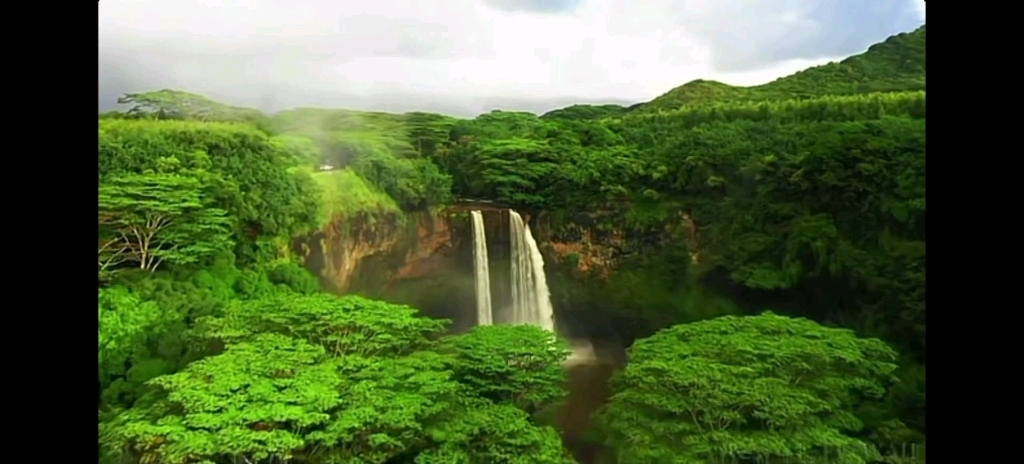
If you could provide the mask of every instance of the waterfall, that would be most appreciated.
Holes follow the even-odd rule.
[[[512,305],[512,324],[533,324],[552,331],[554,330],[553,311],[545,276],[543,258],[528,226],[517,212],[510,210]]]
[[[488,258],[485,229],[482,213],[478,209],[471,211],[473,225],[474,243],[473,255],[474,259],[474,274],[476,287],[477,305],[477,325],[492,325],[492,313]]]

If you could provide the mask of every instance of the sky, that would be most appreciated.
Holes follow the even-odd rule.
[[[925,0],[259,0],[181,0],[158,2],[138,0],[99,0],[99,111],[115,109],[118,95],[169,88],[199,93],[226,103],[272,111],[309,106],[400,112],[429,111],[469,117],[496,109],[543,112],[577,103],[631,104],[646,101],[694,79],[712,79],[735,85],[756,85],[860,52],[896,33],[912,31],[925,22]]]

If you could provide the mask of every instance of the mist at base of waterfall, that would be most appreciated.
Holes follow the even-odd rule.
[[[566,360],[563,361],[563,366],[568,368],[582,364],[592,364],[600,362],[607,362],[598,357],[593,345],[589,340],[584,339],[582,340],[575,340],[570,342],[571,353]]]

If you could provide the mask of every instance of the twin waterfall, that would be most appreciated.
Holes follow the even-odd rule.
[[[543,258],[528,225],[517,212],[510,210],[512,308],[508,321],[513,324],[533,324],[548,330],[554,331],[553,310],[545,275]],[[487,249],[483,217],[481,211],[476,210],[471,212],[473,221],[474,243],[474,269],[477,297],[478,325],[493,325]]]
[[[481,211],[475,210],[471,212],[473,225],[474,243],[473,253],[477,303],[477,317],[478,325],[489,325],[493,323],[492,315],[488,257],[484,223]]]
[[[544,270],[543,258],[528,226],[517,212],[510,210],[510,230],[512,249],[511,256],[512,306],[512,324],[531,324],[538,325],[550,331],[554,331],[553,320],[553,310]]]

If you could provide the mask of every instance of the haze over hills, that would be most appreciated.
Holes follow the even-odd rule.
[[[251,96],[245,99],[227,98],[217,98],[242,106],[256,108],[265,113],[271,114],[288,109],[280,104],[274,95],[289,95],[289,101],[302,102],[292,107],[348,108],[356,110],[402,113],[430,108],[432,112],[469,117],[504,108],[515,108],[539,114],[578,103],[580,99],[571,97],[553,98],[517,98],[503,97],[475,98],[471,102],[451,99],[444,96],[429,96],[408,92],[392,92],[387,98],[344,93],[328,93],[295,87],[253,87]],[[156,85],[147,89],[131,85],[126,78],[113,77],[99,82],[98,112],[126,110],[126,106],[117,104],[117,100],[122,94],[161,88],[181,88],[170,82]],[[634,103],[623,99],[608,99],[597,103],[628,105]],[[101,63],[101,67],[122,66],[114,63]],[[151,82],[159,82],[163,79],[155,78]]]
[[[810,68],[762,85],[746,87],[735,86],[715,81],[699,79],[681,85],[649,101],[628,106],[623,102],[610,102],[606,104],[574,104],[570,101],[493,99],[482,104],[495,110],[508,106],[537,108],[530,111],[548,118],[571,114],[576,118],[615,116],[631,112],[647,112],[722,103],[808,98],[826,95],[849,95],[869,93],[925,90],[926,72],[926,25],[911,32],[898,34],[872,46],[865,52],[840,61]],[[171,104],[172,94],[204,109],[209,115],[220,114],[217,118],[233,119],[239,114],[254,111],[219,103],[199,95],[165,89],[160,92],[163,104]],[[393,108],[380,108],[382,112],[400,113],[421,110],[408,107],[408,102],[396,97]],[[453,103],[450,111],[439,111],[443,114],[465,114],[470,108]],[[100,112],[113,110],[115,105],[104,105],[101,101]],[[331,108],[330,101],[325,101],[312,107]],[[565,105],[544,111],[556,104]],[[471,110],[487,112],[478,107]]]
[[[715,103],[773,100],[816,97],[826,95],[848,95],[878,92],[909,91],[925,90],[926,58],[925,47],[926,29],[923,25],[915,31],[896,35],[872,46],[865,52],[840,61],[810,68],[759,86],[739,87],[713,81],[695,80],[674,89],[638,107],[642,111],[675,109],[681,107]]]
[[[498,0],[437,0],[438,5],[461,5],[454,11],[408,11],[396,17],[394,4],[357,8],[316,0],[302,1],[312,9],[287,9],[271,0],[254,0],[263,10],[236,15],[242,5],[223,5],[216,11],[205,11],[193,1],[145,9],[126,1],[113,0],[100,5],[99,111],[115,109],[117,96],[163,88],[187,90],[238,106],[254,107],[268,113],[301,106],[334,107],[389,112],[426,111],[470,117],[498,108],[542,113],[576,103],[629,105],[642,102],[697,77],[738,85],[760,84],[809,66],[855,53],[895,32],[913,29],[923,22],[923,0],[841,1],[838,6],[821,0],[773,1],[743,8],[722,19],[722,10],[735,10],[741,0],[724,7],[690,5],[682,12],[674,0],[654,0],[649,9],[621,9],[622,0],[566,1],[563,8],[533,10],[519,5],[488,12],[484,23],[439,35],[439,25],[462,23],[463,14],[476,15],[465,6]],[[533,24],[543,26],[527,39],[506,36]],[[210,15],[218,16],[223,24],[213,29]],[[758,21],[738,29],[735,25],[756,17]]]
[[[762,85],[746,87],[734,86],[720,82],[700,79],[683,84],[648,102],[636,104],[627,108],[614,105],[579,105],[549,112],[546,117],[572,113],[575,118],[614,116],[628,112],[644,112],[668,110],[712,104],[809,98],[827,95],[849,95],[869,93],[925,90],[926,60],[925,46],[926,27],[922,26],[914,31],[891,36],[884,41],[873,45],[866,51],[843,60],[807,69]]]

